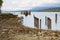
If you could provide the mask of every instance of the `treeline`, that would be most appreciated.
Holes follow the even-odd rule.
[[[1,8],[3,1],[4,0],[0,0],[0,14],[1,12]]]
[[[60,7],[56,8],[51,8],[43,10],[40,10],[40,12],[60,12]]]

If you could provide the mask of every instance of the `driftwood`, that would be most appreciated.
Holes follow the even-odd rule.
[[[45,16],[45,25],[47,25],[49,31],[50,29],[51,31],[51,19],[50,18]]]
[[[57,23],[57,14],[55,14],[55,23]]]
[[[34,16],[34,26],[39,29],[39,19],[38,18]]]

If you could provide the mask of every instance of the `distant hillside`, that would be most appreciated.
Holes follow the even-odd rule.
[[[38,10],[38,11],[43,12],[60,12],[60,7],[58,8],[51,8],[42,10]]]
[[[27,11],[36,12],[60,12],[60,7],[36,7],[34,8],[33,8]],[[6,11],[2,10],[2,12],[20,12],[25,10],[18,10],[10,11]]]

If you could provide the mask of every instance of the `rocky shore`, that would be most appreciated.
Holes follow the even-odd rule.
[[[0,15],[0,40],[60,40],[60,31],[56,31],[48,30],[42,30],[41,28],[41,30],[34,28],[30,28],[26,27],[23,25],[22,24],[21,19],[23,18],[18,18],[17,16],[11,15]],[[21,21],[18,21],[19,20]]]

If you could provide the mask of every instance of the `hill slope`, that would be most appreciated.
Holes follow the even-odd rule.
[[[38,11],[47,12],[60,12],[60,7],[58,8],[52,8],[41,10]]]

